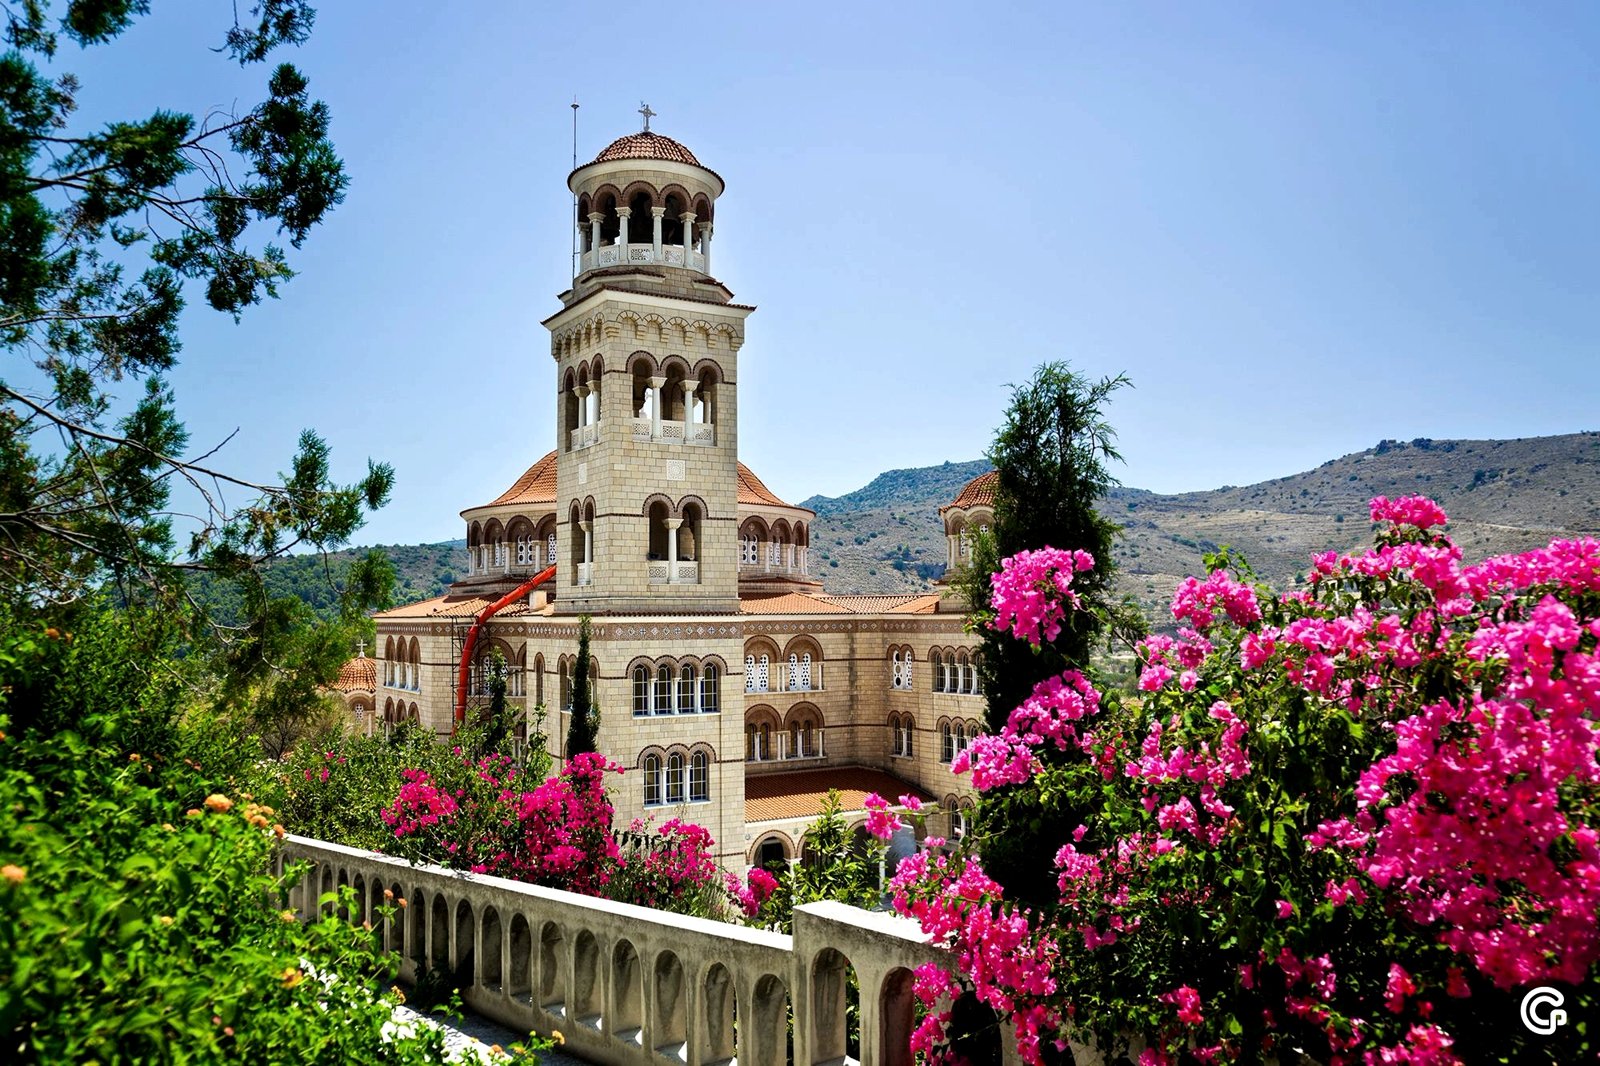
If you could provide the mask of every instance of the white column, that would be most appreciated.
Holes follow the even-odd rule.
[[[686,426],[693,421],[694,395],[697,383],[691,379],[686,379],[682,384],[684,396],[684,421]]]
[[[598,265],[598,258],[597,254],[601,243],[601,228],[605,215],[601,212],[592,212],[587,216],[591,227],[590,240],[590,250],[596,254],[595,265]]]
[[[592,565],[593,561],[593,540],[592,523],[588,521],[581,521],[580,525],[584,535],[584,542],[583,561],[589,568],[589,580],[592,585],[594,577]]]
[[[685,267],[692,267],[692,254],[694,242],[694,224],[696,216],[693,212],[685,212],[678,217],[683,224],[683,250]]]
[[[712,234],[712,223],[708,221],[699,224],[701,237],[701,252],[704,262],[703,268],[706,273],[710,274],[710,249]]]
[[[616,210],[620,220],[618,242],[620,250],[620,259],[623,264],[628,262],[629,222],[631,214],[631,207],[619,206]]]
[[[662,391],[665,385],[666,377],[649,377],[648,381],[651,391],[651,413],[652,425],[651,434],[652,440],[661,440],[662,402]]]
[[[653,261],[659,263],[662,259],[662,237],[663,219],[665,212],[665,207],[651,207],[652,219],[652,229]]]
[[[574,387],[578,398],[578,428],[585,426],[589,423],[589,408],[588,399],[591,389],[587,384],[581,384]]]
[[[678,532],[683,520],[679,518],[667,518],[665,522],[667,533],[668,582],[677,583],[677,554]]]

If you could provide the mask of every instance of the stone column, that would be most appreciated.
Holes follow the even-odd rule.
[[[661,440],[662,405],[662,392],[666,379],[663,375],[647,379],[651,390],[651,436],[652,440]]]
[[[684,396],[684,420],[686,427],[693,421],[693,399],[697,384],[693,379],[686,379],[682,384]],[[686,430],[686,441],[687,439],[687,428]]]
[[[665,522],[667,533],[668,582],[674,583],[678,582],[677,569],[677,559],[678,531],[684,521],[680,518],[667,518]],[[674,688],[677,683],[674,679]]]
[[[620,259],[621,263],[626,264],[628,260],[629,228],[629,220],[631,216],[631,207],[619,206],[616,210],[620,220],[618,242]]]
[[[652,219],[652,229],[653,261],[659,263],[662,259],[662,237],[663,219],[666,209],[662,207],[651,207]]]
[[[593,572],[592,568],[593,558],[593,538],[592,523],[588,521],[581,521],[580,524],[584,537],[583,563],[589,567],[589,584],[593,583]]]
[[[575,385],[575,391],[578,398],[578,413],[577,428],[581,428],[589,424],[589,411],[588,398],[591,390],[589,385],[585,384]]]
[[[605,215],[601,212],[591,212],[587,217],[590,224],[590,248],[596,255],[594,265],[598,266],[598,252],[601,242],[601,228]]]
[[[694,212],[686,212],[678,216],[683,225],[683,250],[685,267],[692,267],[691,257],[694,243],[694,225],[696,216]]]
[[[704,272],[710,274],[710,249],[712,234],[712,223],[708,221],[699,224],[699,230],[701,237],[701,252],[704,262]]]

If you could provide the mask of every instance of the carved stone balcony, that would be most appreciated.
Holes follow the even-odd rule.
[[[580,273],[595,269],[628,265],[660,265],[686,267],[705,273],[706,269],[706,257],[698,251],[689,250],[685,262],[685,249],[680,245],[662,245],[658,255],[653,243],[631,243],[625,246],[614,244],[583,252],[580,259]]]
[[[632,420],[631,437],[633,441],[691,445],[704,447],[715,445],[715,428],[713,424],[665,420],[653,424],[652,419],[636,417]]]

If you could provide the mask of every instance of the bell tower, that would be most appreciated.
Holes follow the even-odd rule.
[[[713,219],[725,183],[681,143],[648,129],[653,112],[643,107],[645,129],[617,139],[567,179],[577,204],[578,272],[560,310],[544,322],[551,334],[557,393],[558,610],[564,613],[732,613],[738,610],[737,473],[737,358],[751,306],[732,303],[732,293],[709,274]]]

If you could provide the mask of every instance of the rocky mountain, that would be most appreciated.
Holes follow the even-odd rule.
[[[1451,517],[1450,531],[1470,559],[1541,545],[1558,535],[1600,534],[1600,431],[1513,440],[1385,440],[1370,449],[1333,459],[1315,469],[1248,486],[1166,495],[1133,488],[1115,489],[1100,507],[1124,527],[1117,551],[1120,589],[1134,596],[1155,621],[1164,620],[1172,589],[1184,576],[1201,571],[1201,554],[1226,543],[1241,552],[1263,578],[1279,588],[1292,583],[1317,551],[1354,548],[1370,542],[1367,501],[1374,496],[1426,494],[1440,502]],[[937,511],[968,481],[989,468],[983,460],[885,472],[861,489],[839,497],[812,497],[801,504],[818,512],[812,531],[813,571],[834,594],[924,592],[943,571],[947,551]],[[401,603],[439,594],[464,564],[462,541],[435,544],[382,546],[397,566]],[[321,563],[308,557],[278,563],[273,580],[288,591],[316,585]],[[335,573],[349,553],[334,556]]]
[[[1175,583],[1201,569],[1201,554],[1225,543],[1240,551],[1263,578],[1280,587],[1293,582],[1315,552],[1356,547],[1370,541],[1367,503],[1373,496],[1427,494],[1440,502],[1451,517],[1450,531],[1469,558],[1542,545],[1558,534],[1600,533],[1600,431],[1513,440],[1385,440],[1369,449],[1330,460],[1316,469],[1253,485],[1169,495],[1128,488],[1114,490],[1100,507],[1124,526],[1116,554],[1122,590],[1133,595],[1155,619],[1165,610]],[[819,511],[812,538],[817,571],[832,592],[851,593],[911,591],[926,588],[944,560],[945,545],[936,510],[987,465],[980,462],[887,472],[860,491],[835,499],[815,498],[804,504]]]

